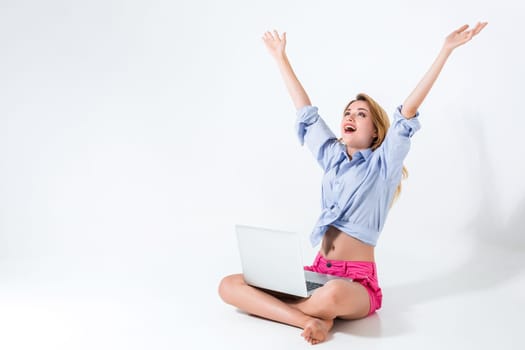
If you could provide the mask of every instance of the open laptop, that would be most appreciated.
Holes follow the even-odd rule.
[[[332,279],[340,279],[340,277],[317,273],[304,270],[299,236],[295,233],[241,225],[236,225],[236,229],[244,279],[250,285],[268,290],[299,297],[307,297],[312,294],[314,290]]]

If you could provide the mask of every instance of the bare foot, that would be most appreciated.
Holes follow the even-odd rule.
[[[317,344],[323,341],[327,338],[329,332],[333,325],[333,320],[325,320],[314,318],[308,322],[305,326],[303,331],[301,335],[305,338],[305,340],[312,344]]]

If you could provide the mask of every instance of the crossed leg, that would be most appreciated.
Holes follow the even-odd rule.
[[[322,287],[317,289],[311,297],[294,301],[285,301],[245,283],[242,273],[225,277],[219,285],[219,294],[225,302],[251,314],[304,329],[302,335],[308,343],[315,344],[320,343],[326,339],[336,317],[347,319],[358,319],[368,315],[370,304],[368,292],[363,286],[355,282],[350,282],[343,280],[332,280]]]

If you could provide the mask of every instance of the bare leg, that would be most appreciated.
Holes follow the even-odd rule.
[[[292,307],[296,308],[306,314],[314,316],[314,320],[307,323],[302,334],[305,339],[312,344],[320,343],[319,339],[325,339],[328,332],[332,327],[333,321],[337,317],[350,320],[362,318],[367,316],[370,308],[370,301],[368,293],[364,287],[358,283],[341,280],[334,280],[329,282],[324,286],[316,290],[310,298],[287,303]],[[329,321],[330,323],[324,324],[320,321]],[[328,324],[328,330],[324,329]]]
[[[225,277],[221,282],[219,288],[219,294],[226,303],[233,305],[251,314],[304,329],[302,336],[310,343],[315,344],[324,341],[333,325],[333,318],[324,319],[305,313],[298,307],[288,304],[274,296],[246,284],[242,274],[238,274]]]
[[[325,326],[320,320],[331,320],[329,331],[333,324],[333,320],[338,317],[345,319],[358,319],[368,316],[370,304],[368,293],[364,287],[358,283],[341,280],[332,280],[324,286],[316,290],[310,298],[288,303],[290,306],[296,308],[306,314],[316,317],[305,326],[302,335],[306,340],[313,344],[319,343],[319,339],[323,337],[323,334],[327,334],[324,328]]]
[[[289,305],[301,311],[306,314],[322,319],[334,319],[337,317],[345,319],[358,319],[368,316],[370,305],[369,295],[365,287],[358,283],[337,279],[328,282],[325,286],[318,288],[310,298],[288,303]]]

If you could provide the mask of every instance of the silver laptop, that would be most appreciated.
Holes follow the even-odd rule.
[[[341,279],[338,277],[304,270],[299,236],[295,233],[241,225],[236,225],[236,229],[244,279],[250,285],[272,291],[300,297],[307,297],[312,294],[314,290],[332,279]]]

